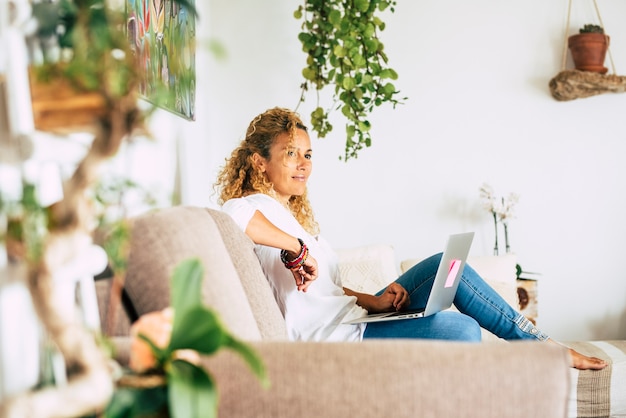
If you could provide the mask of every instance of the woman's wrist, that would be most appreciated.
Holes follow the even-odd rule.
[[[286,253],[286,257],[288,261],[295,260],[302,251],[302,243],[301,245],[302,240],[298,238],[295,238],[295,242],[293,246],[290,247],[292,248],[285,248],[284,250]]]
[[[292,252],[286,249],[281,250],[280,254],[280,258],[283,263],[287,269],[291,269],[300,267],[304,264],[308,256],[308,249],[302,239],[298,238],[299,251],[295,252]]]

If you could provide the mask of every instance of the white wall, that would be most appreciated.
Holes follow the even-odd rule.
[[[316,165],[309,189],[323,233],[337,248],[385,242],[394,245],[398,259],[425,256],[442,248],[447,233],[476,230],[472,255],[491,255],[494,237],[492,219],[480,205],[478,190],[483,181],[492,185],[498,194],[518,193],[521,198],[509,229],[512,248],[525,270],[541,272],[539,326],[560,340],[626,338],[626,273],[621,265],[625,258],[626,168],[621,164],[626,151],[625,124],[626,94],[608,94],[561,103],[551,97],[547,83],[561,68],[568,0],[489,1],[485,0],[399,0],[395,13],[383,13],[388,28],[380,34],[394,69],[401,75],[396,85],[409,100],[397,109],[379,108],[372,117],[374,145],[348,164],[337,160],[344,148],[343,121],[336,115],[334,132],[326,139],[313,139]],[[300,1],[213,0],[200,6],[198,65],[197,122],[188,123],[167,115],[178,128],[187,156],[184,203],[215,206],[212,184],[219,167],[243,136],[248,123],[257,114],[273,106],[295,107],[299,99],[300,72],[306,59],[296,38],[300,24],[292,15]],[[598,0],[603,22],[612,40],[612,53],[618,74],[626,74],[626,3],[622,0]],[[591,1],[574,0],[570,35],[582,24],[596,21]],[[203,46],[211,39],[220,41],[228,55],[219,60]],[[299,110],[307,123],[316,97],[311,93]]]

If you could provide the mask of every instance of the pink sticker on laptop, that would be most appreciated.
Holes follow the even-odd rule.
[[[453,259],[452,261],[451,259],[448,275],[445,283],[444,286],[446,288],[452,287],[454,285],[455,279],[462,263],[462,261],[457,259]]]

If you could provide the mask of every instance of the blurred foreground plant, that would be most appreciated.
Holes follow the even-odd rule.
[[[201,357],[214,354],[222,348],[234,349],[246,362],[265,388],[269,383],[263,363],[250,347],[230,334],[220,321],[216,312],[206,307],[201,300],[201,284],[203,276],[203,267],[198,259],[189,259],[178,265],[171,279],[171,307],[164,310],[143,315],[131,328],[132,339],[130,365],[136,382],[143,378],[159,382],[156,386],[119,386],[106,412],[106,417],[112,418],[131,417],[146,417],[156,413],[163,413],[172,417],[183,417],[208,418],[217,416],[218,396],[216,384],[209,372],[201,363]]]

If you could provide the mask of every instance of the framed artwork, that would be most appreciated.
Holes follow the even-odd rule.
[[[196,82],[195,59],[195,15],[177,0],[126,0],[127,32],[131,47],[140,63],[140,69],[145,73],[139,89],[141,94],[147,100],[188,120],[195,120],[195,88]]]

